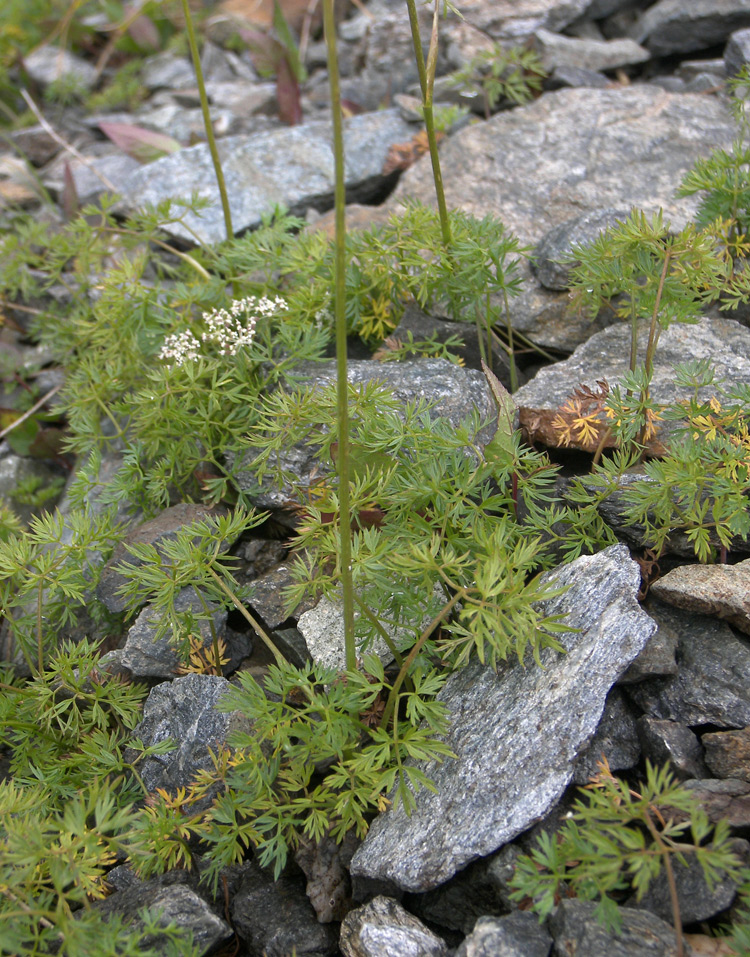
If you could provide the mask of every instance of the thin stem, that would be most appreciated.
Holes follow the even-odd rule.
[[[665,282],[671,260],[671,250],[667,248],[658,287],[650,324],[645,361],[646,385],[641,394],[641,402],[642,406],[648,401],[650,381],[653,373],[653,360],[658,340],[658,315]],[[638,434],[638,444],[643,446],[646,426],[645,422]]]
[[[238,598],[220,577],[211,567],[206,570],[211,575],[222,590],[230,599],[235,607],[245,618],[261,638],[272,653],[278,665],[282,665],[286,664],[286,660],[275,645],[269,634],[256,618],[247,609]]]
[[[227,192],[223,172],[214,134],[197,43],[191,15],[188,0],[182,0],[182,6],[185,19],[186,32],[193,62],[199,94],[205,131],[215,173],[222,206],[227,241],[231,240],[234,235]]]
[[[331,100],[335,175],[335,257],[334,310],[336,338],[338,436],[337,464],[339,483],[339,517],[340,551],[339,555],[343,596],[344,636],[346,670],[356,670],[356,647],[354,629],[354,592],[352,579],[351,556],[350,460],[348,396],[347,331],[345,309],[345,244],[346,234],[345,211],[345,161],[343,139],[343,128],[334,11],[334,0],[323,0],[323,13]]]
[[[0,432],[0,440],[1,440],[33,415],[53,397],[62,387],[62,383],[59,383],[50,390],[22,415],[16,419],[8,426]]]
[[[366,604],[355,592],[354,597],[355,602],[364,616],[368,619],[383,640],[399,667],[403,665],[403,657],[396,647],[393,641],[383,626]]]
[[[517,366],[516,364],[514,338],[514,331],[511,318],[507,290],[503,288],[504,307],[506,319],[506,326],[508,338],[508,350],[510,369],[510,378],[511,392],[516,392],[519,386]]]
[[[443,241],[445,246],[450,246],[452,239],[444,190],[435,130],[433,108],[433,87],[437,64],[438,40],[439,4],[436,0],[433,19],[433,25],[427,64],[425,62],[419,28],[419,24],[415,0],[406,0],[410,23],[412,38],[423,101],[423,114],[431,161]]]

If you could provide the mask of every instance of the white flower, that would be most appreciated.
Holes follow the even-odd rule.
[[[178,334],[167,336],[158,357],[164,360],[173,360],[175,365],[181,365],[187,360],[197,359],[199,355],[200,344],[191,331],[186,330]]]

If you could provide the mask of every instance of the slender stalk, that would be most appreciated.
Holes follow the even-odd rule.
[[[231,240],[234,236],[228,197],[224,177],[211,121],[210,113],[198,48],[190,10],[188,0],[182,0],[182,4],[188,41],[195,71],[201,106],[205,131],[215,173],[222,206],[227,241]]]
[[[343,597],[345,656],[347,670],[356,670],[356,648],[354,630],[354,597],[351,562],[350,458],[348,408],[347,332],[345,310],[345,243],[346,235],[345,212],[345,163],[343,139],[343,128],[334,11],[334,0],[323,0],[323,13],[331,100],[335,173],[335,262],[334,309],[336,340],[338,433],[337,465],[339,481],[339,502],[340,562]]]
[[[419,24],[415,0],[406,0],[409,16],[412,38],[423,101],[423,113],[431,161],[443,241],[446,246],[450,245],[452,238],[445,197],[434,122],[433,107],[433,88],[437,64],[438,40],[439,2],[435,0],[432,32],[427,64],[425,62],[419,29]]]
[[[286,663],[284,656],[279,652],[270,636],[266,630],[255,617],[247,609],[216,572],[211,568],[206,569],[222,590],[230,599],[235,607],[250,624],[272,653],[278,665],[282,665]]]

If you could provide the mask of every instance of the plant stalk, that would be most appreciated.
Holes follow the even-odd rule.
[[[340,563],[343,598],[345,661],[347,670],[356,670],[356,647],[354,631],[354,596],[351,561],[350,457],[348,407],[347,331],[345,309],[345,249],[346,233],[345,210],[345,164],[342,115],[334,11],[334,0],[323,0],[323,13],[332,113],[333,145],[335,168],[335,260],[334,305],[337,380],[338,438],[337,464],[339,483],[339,501]]]
[[[187,37],[196,76],[205,131],[215,173],[222,206],[227,241],[231,240],[234,235],[226,186],[213,130],[203,74],[200,59],[191,13],[189,7],[188,0],[182,0],[182,7],[184,15]]]

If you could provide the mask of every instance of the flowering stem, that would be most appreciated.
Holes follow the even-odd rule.
[[[345,175],[344,162],[343,129],[334,12],[334,0],[324,0],[323,11],[331,100],[335,170],[335,262],[334,311],[336,336],[338,430],[337,464],[339,480],[339,500],[340,562],[344,618],[344,635],[346,670],[356,670],[356,648],[354,632],[354,602],[351,563],[350,465],[348,410],[347,335],[345,308]]]

